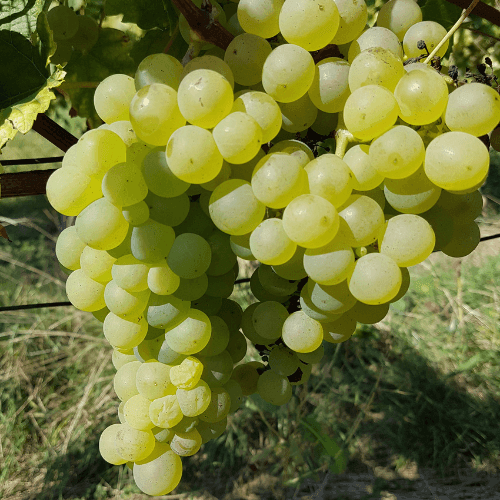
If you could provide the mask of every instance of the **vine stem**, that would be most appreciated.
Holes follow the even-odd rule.
[[[342,128],[337,130],[335,134],[336,144],[335,155],[342,159],[344,157],[348,144],[355,141],[354,136],[347,130]]]
[[[453,36],[456,31],[476,6],[480,0],[473,0],[467,9],[465,9],[460,17],[457,21],[445,36],[428,56],[424,61],[424,64],[428,64],[446,42]]]
[[[493,7],[482,2],[477,3],[476,14],[479,16],[495,25],[500,26],[500,12]],[[465,10],[470,2],[467,0],[447,0],[448,2],[458,6]]]

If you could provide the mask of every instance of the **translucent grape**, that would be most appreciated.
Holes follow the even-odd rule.
[[[285,296],[293,294],[297,288],[297,283],[291,280],[283,278],[276,274],[271,266],[267,265],[261,264],[255,272],[258,274],[259,282],[261,283],[265,290],[272,294],[280,296]]]
[[[298,99],[289,103],[280,103],[279,106],[281,110],[282,118],[282,129],[289,132],[294,133],[304,131],[312,125],[316,119],[318,110],[311,100],[307,93]]]
[[[323,329],[321,323],[311,318],[302,311],[296,311],[289,316],[283,324],[282,335],[285,345],[293,351],[301,353],[305,353],[314,351],[321,345],[323,338]]]
[[[237,16],[239,23],[244,31],[258,36],[264,38],[270,38],[278,34],[280,30],[279,23],[279,16],[284,0],[241,0],[238,3]]]
[[[191,233],[184,233],[176,237],[168,255],[167,262],[173,272],[182,278],[190,279],[197,278],[207,271],[211,260],[211,250],[209,245],[205,239],[198,235]]]
[[[114,465],[119,465],[123,464],[127,462],[127,460],[121,457],[118,453],[115,448],[115,441],[117,432],[120,428],[120,424],[112,424],[104,429],[100,436],[99,443],[99,451],[102,457],[105,461]]]
[[[258,305],[253,312],[252,318],[253,326],[257,334],[267,339],[274,340],[278,339],[281,335],[281,332],[283,325],[289,314],[285,307],[280,303],[273,301],[266,301]]]
[[[452,236],[449,242],[441,247],[441,251],[446,255],[456,258],[464,257],[473,252],[480,242],[481,235],[479,226],[473,221],[466,221],[464,222],[458,222],[454,224]]]
[[[303,257],[305,250],[305,248],[297,246],[296,250],[293,256],[285,263],[277,266],[273,266],[272,268],[276,275],[284,279],[289,280],[298,280],[302,279],[307,276],[306,272],[303,265]]]
[[[136,374],[136,384],[139,394],[151,401],[165,396],[168,394],[172,394],[173,388],[170,378],[171,367],[155,360],[140,364]]]
[[[133,255],[129,254],[114,260],[111,270],[112,279],[123,289],[132,292],[139,292],[148,289],[148,284],[147,280],[150,267],[137,259]]]
[[[202,275],[196,278],[190,279],[181,278],[180,283],[177,289],[173,292],[176,297],[186,301],[191,301],[196,300],[200,298],[206,293],[208,285],[208,278],[206,274],[202,274]]]
[[[211,334],[211,324],[207,315],[201,311],[196,309],[190,309],[186,318],[177,325],[167,331],[166,336],[166,340],[169,346],[177,352],[187,355],[194,354],[202,350],[209,342]]]
[[[97,87],[94,94],[94,106],[97,113],[102,120],[107,123],[112,123],[116,121],[129,120],[129,108],[136,92],[134,83],[134,79],[127,75],[123,74],[113,74],[101,81]]]
[[[91,312],[101,309],[106,305],[104,299],[104,285],[86,276],[82,269],[77,269],[70,274],[66,282],[66,291],[69,301],[78,309]]]
[[[207,241],[211,249],[212,256],[209,268],[207,270],[207,274],[211,276],[219,276],[226,273],[231,270],[237,261],[236,257],[231,249],[229,236],[221,231],[215,229],[207,239]]]
[[[209,405],[203,413],[199,415],[200,420],[209,423],[216,423],[226,418],[229,413],[231,404],[231,399],[227,390],[222,387],[215,387],[211,389],[211,400]]]
[[[57,259],[65,267],[73,271],[80,268],[80,260],[82,252],[87,246],[78,236],[75,226],[71,226],[64,229],[58,236],[55,249]]]
[[[390,303],[388,302],[376,305],[371,305],[358,301],[350,311],[347,314],[342,316],[350,316],[353,318],[355,318],[358,323],[367,324],[375,324],[383,320],[389,311]]]
[[[343,314],[340,318],[334,321],[322,324],[323,330],[323,340],[330,343],[340,343],[350,338],[356,329],[357,323],[356,319],[350,314]]]
[[[329,316],[342,314],[352,308],[357,301],[349,289],[347,281],[343,281],[338,284],[329,286],[327,285],[321,285],[309,279],[302,291],[302,295],[307,305],[311,306],[313,310],[315,308]]]
[[[185,319],[190,309],[190,301],[184,301],[176,297],[170,295],[168,296],[152,296],[148,307],[147,316],[147,320],[150,325],[155,327],[164,329],[173,327],[177,325]]]
[[[250,239],[251,233],[243,235],[232,235],[230,238],[230,245],[233,253],[242,259],[247,260],[256,260],[251,251],[250,246]]]
[[[136,384],[136,375],[138,370],[141,365],[141,361],[132,361],[125,364],[118,369],[113,380],[113,386],[116,394],[121,401],[126,401],[131,397],[139,393]]]
[[[230,271],[222,275],[216,276],[208,276],[208,285],[207,289],[206,294],[210,296],[225,298],[229,297],[232,293],[234,288],[234,283],[236,276],[235,272],[232,268]]]
[[[200,434],[196,429],[192,429],[191,431],[187,432],[176,432],[170,444],[171,448],[173,452],[180,456],[191,456],[197,453],[201,446],[202,442],[202,438]]]
[[[112,280],[105,286],[104,295],[105,305],[116,315],[126,319],[137,316],[141,316],[148,302],[150,294],[149,289],[139,292],[129,292],[121,288]]]
[[[158,196],[151,192],[149,192],[145,199],[149,209],[151,219],[164,225],[173,227],[177,226],[183,222],[187,216],[190,209],[190,201],[188,195],[185,193],[175,197],[166,198]]]
[[[123,319],[111,312],[105,317],[103,328],[104,335],[111,345],[116,348],[125,349],[131,349],[141,343],[144,339],[147,333],[148,327],[146,320],[142,315],[128,320]]]
[[[369,48],[376,47],[383,48],[390,51],[402,60],[403,56],[403,51],[399,39],[393,32],[386,28],[377,26],[368,29],[350,44],[348,52],[348,59],[349,63],[352,63],[355,57],[361,52]]]
[[[131,252],[135,258],[142,261],[154,263],[166,258],[174,242],[175,236],[175,232],[171,227],[157,222],[149,218],[148,221],[140,226],[133,228],[130,242]]]
[[[170,377],[172,384],[181,389],[189,390],[195,387],[198,383],[203,372],[203,365],[200,360],[195,357],[188,356],[179,365],[171,367],[170,373]]]
[[[447,34],[447,30],[439,23],[432,21],[421,21],[409,27],[404,36],[403,41],[403,47],[405,54],[408,58],[414,58],[427,53],[423,50],[418,48],[417,44],[422,39],[425,43],[428,51],[431,52]],[[442,58],[446,54],[449,44],[449,40],[447,40],[435,55]]]
[[[126,221],[132,226],[137,226],[141,225],[146,222],[149,218],[149,209],[147,205],[143,200],[135,204],[123,207],[122,208],[122,213]]]
[[[194,58],[185,65],[180,76],[180,81],[188,74],[198,69],[206,69],[218,72],[229,82],[232,88],[234,88],[234,77],[230,67],[222,58],[212,55],[206,54],[202,56]]]
[[[377,187],[383,182],[384,178],[372,165],[369,158],[369,146],[362,144],[360,145],[356,145],[349,149],[344,156],[343,160],[348,166],[353,176],[352,179],[352,188],[358,191],[368,191]]]
[[[190,417],[194,417],[199,415],[205,411],[210,403],[211,395],[211,390],[208,384],[204,380],[200,380],[193,388],[188,390],[179,388],[176,393],[177,399],[183,415]]]
[[[154,425],[163,428],[170,428],[178,424],[182,420],[183,416],[178,399],[175,392],[172,390],[170,394],[156,399],[150,404],[149,411],[150,418]]]
[[[149,409],[151,401],[140,394],[131,397],[131,398],[126,401],[123,410],[125,419],[128,424],[135,429],[144,431],[151,430],[154,426],[149,417]]]
[[[319,110],[316,120],[310,128],[315,132],[323,136],[328,136],[336,129],[338,122],[338,114],[329,113]]]
[[[141,171],[139,165],[132,163],[120,163],[111,167],[104,176],[102,183],[102,191],[105,197],[109,202],[118,207],[122,207],[132,205],[141,201],[145,198],[148,192],[148,188]]]
[[[367,5],[364,0],[335,0],[340,19],[339,25],[335,35],[329,43],[338,45],[342,45],[350,42],[358,37],[363,31],[367,23],[368,17]]]
[[[404,35],[411,26],[422,21],[422,12],[420,6],[413,0],[390,0],[379,9],[376,23],[377,26],[386,28],[392,31],[398,37],[399,41],[403,41]]]
[[[250,239],[250,248],[252,253],[260,262],[270,265],[278,265],[287,262],[294,254],[297,246],[286,234],[283,228],[282,219],[272,218],[264,221],[252,232]]]
[[[269,365],[274,372],[286,377],[294,373],[299,365],[299,360],[295,352],[285,346],[273,346],[269,355]]]
[[[179,85],[181,74],[183,70],[182,64],[170,54],[158,53],[156,54],[151,54],[146,57],[140,62],[135,74],[135,86],[137,91],[144,87],[156,83],[163,84],[168,86],[177,91]]]

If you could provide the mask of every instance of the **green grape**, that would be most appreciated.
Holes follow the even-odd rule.
[[[150,293],[149,289],[138,292],[130,292],[125,290],[118,286],[116,282],[112,279],[106,286],[104,290],[104,295],[105,305],[116,315],[124,319],[128,319],[138,315],[141,316],[148,303]]]
[[[53,33],[54,40],[57,42],[59,40],[67,40],[73,37],[77,33],[79,25],[79,16],[69,7],[63,5],[59,5],[49,10],[46,14],[48,24]]]
[[[149,413],[150,419],[154,424],[155,426],[165,428],[170,428],[178,424],[183,419],[183,414],[174,388],[167,395],[152,401],[149,408]]]
[[[228,26],[227,27],[228,31],[235,36],[245,33],[239,22],[237,13],[236,12],[230,16],[227,22]],[[231,7],[233,7],[233,5],[226,4],[227,11]],[[224,52],[222,52],[221,56],[223,59],[224,55]]]
[[[70,41],[59,40],[55,43],[57,43],[57,47],[55,52],[50,58],[51,64],[58,65],[64,65],[70,61],[73,51],[73,47]]]
[[[88,16],[82,16],[78,16],[78,29],[74,35],[67,41],[70,42],[74,49],[87,52],[97,43],[99,36],[99,26],[95,19]]]
[[[226,50],[224,57],[224,61],[228,64],[232,71],[236,83],[245,86],[250,86],[260,83],[263,69],[266,60],[271,53],[272,49],[268,41],[261,37],[250,33],[244,33],[237,36],[231,41]]]
[[[240,179],[230,179],[217,187],[210,196],[209,206],[210,216],[214,224],[222,231],[231,235],[242,235],[253,231],[263,219],[265,214],[265,205],[256,198],[254,194],[250,183]]]
[[[304,286],[300,293],[300,297],[299,301],[301,310],[308,316],[313,319],[320,322],[325,322],[332,321],[340,316],[340,314],[331,313],[320,309],[313,303],[307,286]]]
[[[109,202],[118,207],[122,207],[132,205],[141,201],[145,198],[148,193],[148,188],[143,176],[139,165],[131,163],[119,163],[110,168],[104,176],[102,183],[102,191],[105,197]]]
[[[255,393],[257,390],[258,381],[260,376],[257,370],[257,367],[252,365],[251,363],[246,363],[238,365],[234,368],[231,379],[235,381],[240,384],[242,391],[244,396],[248,396]],[[263,368],[264,365],[261,362],[260,364]]]
[[[281,110],[275,100],[270,96],[264,92],[245,90],[239,93],[233,104],[232,112],[238,111],[247,113],[257,121],[262,130],[262,143],[267,143],[276,137],[281,128],[282,122]]]
[[[173,272],[182,278],[189,279],[197,278],[203,274],[208,270],[211,260],[211,250],[209,245],[206,240],[197,234],[189,233],[183,233],[176,237],[174,242],[168,255],[167,262]]]
[[[147,363],[151,361],[151,360],[156,361],[159,356],[160,351],[163,343],[164,343],[164,332],[163,334],[152,339],[147,340],[147,334],[145,339],[137,346],[132,349],[137,359],[143,363]],[[148,330],[149,333],[149,327]]]
[[[264,264],[271,265],[278,265],[283,264],[289,260],[295,252],[297,246],[285,233],[281,219],[273,218],[263,221],[252,233],[250,239],[250,248],[253,256]]]
[[[251,251],[250,246],[250,239],[251,233],[241,235],[232,235],[230,238],[230,246],[234,255],[241,258],[245,260],[256,260]]]
[[[269,365],[272,371],[285,377],[294,373],[299,366],[299,359],[296,353],[287,347],[282,345],[272,347],[269,356]]]
[[[137,91],[146,86],[157,83],[166,85],[170,87],[174,90],[177,90],[181,79],[181,74],[183,70],[182,64],[172,56],[164,53],[158,53],[156,54],[151,54],[146,57],[140,62],[135,74],[135,87]]]
[[[378,47],[373,47],[365,50],[356,56],[351,65],[348,79],[350,91],[353,92],[359,88],[368,85],[378,85],[384,87],[393,92],[397,84],[405,73],[401,59],[388,50]]]
[[[104,429],[100,436],[99,441],[99,450],[100,454],[105,461],[111,464],[115,465],[119,465],[123,464],[127,462],[127,460],[121,457],[116,450],[115,445],[116,436],[118,431],[121,427],[120,424],[112,424]]]
[[[204,422],[200,422],[197,428],[198,431],[202,437],[202,442],[205,443],[211,440],[215,440],[223,434],[226,429],[227,425],[227,418],[213,424]]]
[[[174,434],[177,433],[182,433],[189,432],[196,428],[199,422],[199,418],[197,417],[185,417],[185,415],[181,421],[181,422],[172,428],[173,432],[174,430]]]
[[[431,209],[419,215],[422,217],[430,224],[435,234],[436,241],[434,251],[440,251],[444,245],[448,244],[451,241],[454,230],[455,223],[452,217],[450,217],[450,213],[441,206],[436,203]],[[441,197],[445,191],[443,189]]]
[[[130,245],[133,256],[139,260],[146,262],[154,263],[166,258],[173,245],[175,238],[175,232],[171,227],[157,222],[149,218],[148,221],[140,226],[133,228],[132,232]]]
[[[237,17],[242,29],[247,33],[256,35],[265,39],[274,37],[280,32],[279,19],[280,12],[285,0],[239,0],[237,11]]]
[[[408,214],[402,214],[391,218],[379,231],[378,240],[379,252],[390,257],[401,267],[407,267],[412,266],[424,261],[433,251],[435,244],[435,237],[433,229],[427,221],[418,215]]]
[[[395,260],[389,256],[381,253],[370,253],[357,260],[354,270],[350,278],[348,278],[349,290],[356,299],[370,305],[377,305],[389,301],[396,296],[400,288],[402,281],[402,277],[401,272]]]
[[[493,149],[498,152],[500,152],[500,128],[496,127],[492,132],[490,136],[490,144]]]
[[[192,308],[201,310],[206,313],[204,314],[211,315],[217,314],[222,304],[222,298],[218,297],[213,297],[205,295],[199,299],[192,302]]]
[[[166,226],[174,227],[182,223],[187,216],[190,209],[190,203],[188,195],[184,193],[178,196],[169,198],[164,198],[153,193],[149,192],[146,197],[145,201],[149,209],[151,219]]]
[[[229,413],[233,413],[237,411],[241,406],[243,402],[243,392],[240,384],[236,381],[231,379],[224,385],[224,389],[228,392],[230,399],[230,406]]]
[[[118,370],[124,365],[130,362],[136,361],[137,360],[133,351],[134,350],[127,351],[128,353],[126,354],[119,351],[115,348],[113,348],[112,357],[112,362],[115,369]]]
[[[50,176],[47,182],[46,189],[47,198],[53,208],[64,215],[71,216],[77,215],[89,205],[98,199],[101,198],[102,194],[99,182],[85,174],[84,172],[75,170],[68,167],[64,167],[54,171]]]
[[[281,336],[283,325],[289,314],[286,308],[278,302],[274,301],[265,301],[258,305],[253,312],[252,317],[252,322],[256,333],[263,338],[273,341],[277,339]]]
[[[410,27],[422,21],[422,11],[419,5],[413,0],[390,0],[379,9],[376,23],[377,26],[386,28],[395,33],[399,40],[402,42],[405,34]]]
[[[305,296],[315,308],[329,316],[341,314],[353,307],[356,302],[356,300],[349,288],[347,280],[335,285],[321,285],[309,279],[303,290]]]
[[[148,275],[150,267],[137,259],[133,255],[129,254],[118,258],[112,265],[111,272],[112,278],[118,286],[130,292],[139,292],[148,289]]]
[[[206,54],[200,57],[196,57],[189,61],[184,67],[180,77],[181,82],[186,75],[198,69],[211,70],[221,74],[229,83],[234,90],[234,77],[230,67],[223,59],[223,55],[220,57]]]
[[[181,458],[171,450],[170,446],[166,443],[156,442],[154,449],[146,459],[134,463],[133,472],[134,481],[139,489],[146,494],[155,496],[166,495],[176,488],[180,482],[182,475],[182,465]]]
[[[231,249],[229,236],[221,231],[215,229],[206,240],[210,247],[212,256],[210,264],[207,270],[207,274],[210,276],[220,276],[230,271],[237,261],[235,256]]]
[[[231,398],[229,392],[223,387],[215,387],[211,389],[211,400],[209,405],[203,413],[199,415],[201,421],[213,424],[226,418],[230,411],[231,405]]]
[[[483,207],[483,197],[480,191],[477,190],[466,194],[454,194],[447,191],[443,190],[439,199],[437,205],[445,210],[456,220],[474,220],[481,215]]]
[[[200,380],[190,389],[177,388],[176,395],[178,403],[184,416],[193,417],[197,416],[204,412],[209,407],[211,396],[211,390],[208,384],[204,380]]]
[[[228,162],[224,160],[222,167],[220,171],[215,178],[207,182],[200,185],[204,190],[209,191],[214,191],[217,186],[221,184],[227,180],[231,177],[231,166]]]
[[[136,93],[130,103],[130,120],[137,136],[143,141],[149,144],[157,146],[165,146],[174,132],[186,124],[186,120],[181,113],[178,103],[178,95],[176,91],[167,85],[156,83],[143,87]]]
[[[257,391],[260,397],[269,403],[278,406],[284,405],[290,401],[292,394],[292,388],[288,379],[278,374],[271,370],[264,372],[259,378],[257,386]]]
[[[322,111],[330,113],[336,113],[342,111],[350,92],[348,83],[348,79],[350,68],[350,64],[342,59],[333,57],[323,59],[315,65],[315,69],[314,78],[308,92],[310,98],[314,105]]]
[[[362,144],[360,145],[356,145],[349,149],[344,156],[343,160],[348,166],[352,174],[352,188],[358,191],[368,191],[378,186],[383,182],[384,178],[371,164],[369,156],[369,146]]]
[[[292,139],[288,140],[281,140],[272,146],[273,147],[269,150],[269,154],[279,153],[280,152],[289,154],[296,159],[300,160],[304,155],[298,156],[294,155],[294,153],[299,152],[305,153],[305,156],[309,159],[305,162],[311,161],[315,158],[313,153],[311,149],[304,143],[298,140]]]
[[[226,349],[223,352],[217,355],[208,357],[199,357],[204,366],[202,378],[211,388],[222,386],[230,379],[232,373],[234,362]]]
[[[127,147],[126,153],[126,157],[127,161],[134,163],[141,164],[141,166],[145,157],[153,148],[154,150],[153,146],[147,144],[142,141],[138,140],[138,141],[134,143]]]
[[[139,394],[151,401],[174,393],[175,388],[170,380],[170,372],[173,367],[155,360],[150,360],[140,365],[136,373],[136,386]]]
[[[375,26],[377,27],[372,27],[363,32],[360,36],[351,43],[348,50],[348,59],[349,63],[352,63],[355,57],[364,50],[375,47],[383,48],[390,51],[402,60],[403,56],[403,51],[399,40],[396,34],[395,34],[387,28]]]
[[[114,74],[102,80],[96,89],[94,95],[94,106],[97,113],[102,120],[109,124],[117,121],[130,120],[129,109],[136,92],[134,83],[134,79],[127,75],[121,74]]]
[[[256,120],[247,113],[237,111],[229,114],[218,123],[213,129],[212,134],[218,149],[226,161],[235,164],[245,163],[251,160],[257,153],[262,143],[262,130]]]
[[[215,316],[210,316],[211,330],[211,336],[206,346],[196,354],[200,356],[214,356],[223,352],[226,348],[228,344],[230,336],[230,333],[227,325],[222,318]]]
[[[410,274],[407,268],[405,267],[400,267],[400,268],[402,275],[402,283],[399,290],[397,294],[394,298],[389,301],[391,303],[396,302],[402,298],[407,292],[409,288],[410,284]]]
[[[232,331],[226,349],[234,363],[239,363],[244,358],[247,353],[247,344],[245,336],[239,331]]]
[[[75,226],[71,226],[64,229],[58,236],[55,249],[57,259],[63,266],[72,271],[74,271],[80,268],[81,255],[83,251],[87,246],[78,236]]]
[[[299,361],[299,367],[296,372],[289,377],[289,379],[293,379],[290,382],[292,386],[305,385],[309,379],[311,374],[312,368],[312,364],[306,364]],[[298,376],[300,378],[297,380]]]
[[[172,451],[178,455],[183,457],[187,456],[191,456],[197,453],[201,446],[202,442],[202,438],[200,434],[196,429],[192,429],[191,431],[187,432],[176,432],[170,444]]]
[[[151,430],[154,426],[153,422],[151,422],[149,415],[149,409],[151,401],[140,394],[138,394],[133,396],[125,402],[123,412],[126,423],[135,429],[143,431]]]
[[[222,275],[218,276],[208,276],[208,285],[206,295],[224,298],[228,298],[233,292],[234,288],[234,284],[236,277],[236,272],[232,269],[230,271]]]
[[[190,202],[190,208],[187,217],[182,223],[175,227],[176,236],[185,233],[192,233],[197,234],[208,240],[214,229],[214,225],[209,217],[205,213],[201,207],[199,201]]]
[[[381,304],[375,305],[371,305],[358,301],[351,310],[349,310],[347,314],[342,316],[348,316],[356,319],[357,323],[368,324],[375,324],[383,320],[389,311],[390,303],[388,302]]]
[[[178,275],[174,273],[166,263],[162,262],[161,263],[155,264],[150,267],[147,278],[147,283],[150,290],[157,295],[171,295],[180,287],[180,279]]]
[[[318,110],[311,100],[307,93],[302,96],[293,102],[281,103],[279,105],[282,115],[282,126],[283,130],[293,133],[301,132],[309,128],[314,122],[317,116]]]
[[[173,174],[183,181],[198,184],[210,181],[216,177],[222,168],[223,158],[217,147],[216,143],[211,133],[207,129],[192,125],[187,125],[176,130],[172,135],[167,145],[166,152],[167,162]]]
[[[103,123],[98,129],[104,129],[109,130],[113,132],[121,138],[127,148],[139,142],[139,140],[136,135],[132,126],[131,122],[127,120],[123,120],[119,121],[116,121],[110,124]],[[133,163],[141,163],[139,162],[132,162]]]
[[[340,19],[339,25],[335,35],[329,42],[331,44],[342,45],[350,42],[358,37],[363,31],[367,23],[368,17],[367,5],[364,0],[335,0]]]
[[[149,218],[149,208],[145,202],[146,201],[140,201],[138,203],[124,207],[122,207],[122,213],[126,221],[132,226],[139,226],[145,223]]]
[[[275,301],[281,303],[285,302],[291,297],[288,295],[277,295],[267,290],[263,287],[261,282],[257,271],[254,271],[251,277],[250,282],[250,288],[252,293],[256,299],[262,302],[267,301]]]
[[[299,360],[303,362],[304,363],[311,364],[315,364],[320,362],[324,355],[325,354],[323,345],[320,345],[317,349],[308,353],[298,353],[297,355]],[[324,329],[324,324],[323,326],[323,331]]]
[[[193,389],[199,382],[204,369],[202,362],[194,356],[187,356],[179,365],[171,367],[170,374],[170,379],[173,385],[177,388],[188,390]]]
[[[367,197],[375,201],[379,205],[382,210],[384,210],[386,201],[384,195],[383,186],[379,186],[371,190],[360,192],[353,190],[353,195],[362,195]],[[342,210],[349,204],[347,203],[338,208]]]
[[[500,121],[500,97],[498,93],[494,88],[482,83],[469,83],[454,90],[449,96],[444,118],[447,127],[452,131],[459,131],[471,134],[477,137],[490,133],[497,125]]]
[[[457,220],[454,225],[451,240],[446,244],[442,246],[441,251],[446,255],[456,258],[464,257],[473,252],[478,245],[481,237],[479,226],[473,221],[459,221]]]
[[[142,164],[142,170],[146,184],[149,190],[156,195],[166,198],[171,198],[179,196],[186,192],[189,188],[190,184],[180,179],[171,171],[166,159],[165,152],[161,149],[154,149],[146,155]]]
[[[423,50],[418,48],[418,42],[423,39],[430,54],[446,35],[448,31],[440,24],[433,21],[420,21],[409,27],[404,36],[403,41],[403,47],[405,54],[408,58],[414,58],[427,53]],[[447,40],[435,55],[442,58],[446,54],[449,44],[449,40]]]
[[[394,95],[399,106],[399,116],[406,122],[412,125],[422,125],[429,124],[439,119],[445,110],[448,99],[448,88],[446,83],[439,73],[433,71],[416,69],[404,75],[399,81],[394,91]]]
[[[142,363],[139,361],[132,361],[125,364],[118,369],[113,380],[113,386],[116,394],[121,401],[126,401],[131,397],[139,393],[136,384],[136,375],[138,370]]]
[[[232,335],[236,331],[238,331],[241,325],[243,311],[241,307],[235,300],[227,299],[223,299],[221,307],[216,315],[220,317],[224,320],[228,327]]]
[[[200,298],[206,293],[208,285],[208,277],[204,272],[201,276],[191,279],[180,278],[180,282],[178,288],[173,292],[174,296],[180,299],[187,301],[191,301],[196,300]]]
[[[166,336],[166,340],[171,349],[182,354],[188,355],[197,353],[203,349],[209,342],[211,335],[211,325],[209,317],[201,311],[196,309],[190,309],[185,317],[181,322],[167,330]]]
[[[269,293],[278,296],[287,296],[293,294],[297,289],[297,284],[296,280],[281,277],[275,272],[273,267],[263,264],[261,264],[253,274],[256,274],[263,288]]]
[[[104,294],[105,292],[104,285],[92,279],[86,275],[82,269],[77,269],[70,274],[66,282],[66,291],[69,301],[78,309],[89,312],[96,311],[103,308],[106,304]]]
[[[181,300],[171,295],[163,296],[153,295],[148,305],[147,318],[148,324],[156,328],[166,329],[177,325],[187,317],[188,312],[190,309],[190,302]]]
[[[168,444],[171,440],[173,437],[175,433],[172,428],[168,429],[154,426],[152,430],[153,433],[157,442],[164,443]]]
[[[297,100],[307,92],[311,86],[314,78],[315,67],[313,58],[307,50],[295,44],[285,44],[277,47],[271,52],[265,61],[262,71],[262,83],[266,92],[278,102],[291,102]]]
[[[320,196],[327,200],[336,208],[337,208],[347,201],[352,191],[352,174],[347,164],[337,156],[333,154],[324,154],[308,163],[305,168],[309,182],[310,193],[316,195]]]
[[[302,247],[297,246],[296,250],[293,256],[286,263],[276,266],[272,266],[272,270],[274,271],[277,276],[286,280],[299,280],[305,278],[307,274],[304,268],[303,261],[304,253],[306,249]]]
[[[327,45],[338,30],[340,18],[337,6],[333,0],[322,3],[322,9],[318,9],[318,5],[307,0],[285,0],[279,14],[279,27],[282,35],[289,44],[294,44],[303,48],[310,52],[321,49]]]
[[[392,93],[384,87],[376,85],[367,85],[359,88],[349,95],[344,107],[343,116],[347,129],[357,138],[362,141],[368,141],[381,135],[393,127],[397,119],[399,110],[397,101]]]
[[[482,181],[488,172],[490,161],[488,151],[482,141],[474,136],[464,132],[447,132],[433,139],[427,147],[424,164],[425,172],[431,182],[444,189],[454,191],[466,190],[473,187]]]
[[[348,339],[354,334],[357,325],[357,321],[351,313],[352,309],[348,314],[343,314],[337,319],[331,322],[325,323],[322,324],[323,330],[323,340],[329,343],[333,343],[334,344],[343,342]],[[374,308],[378,306],[370,306]]]
[[[139,345],[144,339],[147,333],[148,326],[144,316],[140,316],[132,318],[129,320],[123,319],[111,312],[104,319],[103,330],[104,335],[111,345],[116,348],[127,349],[131,349]]]

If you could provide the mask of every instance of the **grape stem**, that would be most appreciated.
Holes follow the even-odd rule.
[[[336,144],[335,155],[342,159],[344,157],[346,150],[348,144],[355,141],[354,136],[348,130],[344,129],[339,129],[335,132]]]
[[[188,48],[182,60],[182,65],[185,66],[194,58],[200,53],[202,43],[197,41],[192,40],[190,43]]]
[[[452,37],[455,32],[461,25],[466,18],[476,6],[479,2],[479,0],[473,0],[469,7],[463,11],[461,16],[453,26],[424,61],[425,64],[429,63],[432,59],[446,42]]]

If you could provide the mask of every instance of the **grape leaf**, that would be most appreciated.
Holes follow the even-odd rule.
[[[119,73],[134,76],[136,66],[129,54],[132,44],[130,38],[121,31],[110,28],[105,28],[100,31],[99,40],[88,53],[74,53],[72,59],[65,67],[68,74],[66,81],[70,83],[85,82],[94,82],[98,83],[112,74]],[[77,111],[80,116],[88,118],[93,126],[100,123],[100,119],[95,111],[93,102],[94,88],[70,88],[66,90],[70,97],[72,105]]]
[[[0,9],[0,30],[5,30],[17,32],[29,39],[36,30],[37,18],[47,2],[47,0],[8,0],[2,2]]]
[[[170,27],[170,21],[169,16],[164,7],[162,0],[106,0],[106,15],[114,15],[123,14],[122,22],[127,23],[134,23],[144,30],[148,30],[156,27],[165,29]]]
[[[448,30],[452,27],[461,15],[462,9],[454,4],[441,0],[426,0],[420,4],[424,20],[429,21],[434,21],[443,25]]]
[[[147,56],[151,54],[163,52],[170,39],[170,36],[167,31],[157,29],[153,29],[146,32],[146,34],[139,41],[135,43],[130,53],[131,57],[134,59],[136,66]],[[188,48],[187,44],[178,32],[174,40],[167,53],[181,61]]]

